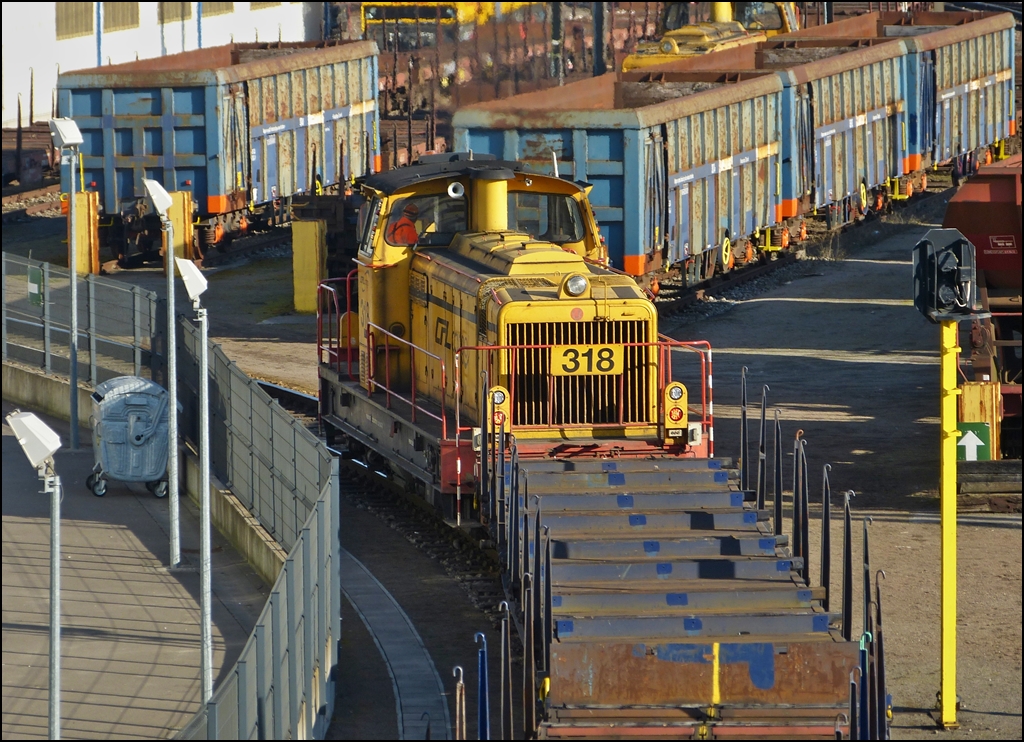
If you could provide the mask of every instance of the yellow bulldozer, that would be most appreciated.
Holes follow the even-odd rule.
[[[771,36],[798,30],[799,23],[794,2],[711,2],[711,21],[690,23],[690,7],[695,3],[681,2],[667,2],[659,24],[659,37],[657,41],[641,42],[635,51],[624,59],[622,71],[627,71],[664,64],[672,61],[762,41]]]

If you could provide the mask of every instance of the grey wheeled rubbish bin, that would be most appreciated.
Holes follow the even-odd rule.
[[[167,493],[166,473],[168,458],[168,395],[166,390],[154,382],[139,377],[125,376],[111,379],[98,385],[92,396],[93,403],[92,422],[95,465],[86,483],[95,496],[105,496],[108,479],[126,482],[143,482],[156,497],[164,497]]]

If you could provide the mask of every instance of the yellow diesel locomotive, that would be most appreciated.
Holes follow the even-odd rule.
[[[451,498],[473,488],[482,428],[514,435],[522,457],[558,456],[585,446],[592,456],[706,455],[709,418],[702,407],[691,424],[686,387],[672,381],[669,369],[672,349],[703,358],[697,345],[659,339],[654,304],[632,278],[607,268],[604,246],[587,196],[589,185],[528,171],[524,164],[449,154],[424,157],[420,164],[375,175],[364,180],[357,267],[351,276],[321,285],[321,337],[322,419],[357,449],[384,457],[389,474],[407,482],[449,518],[465,517]]]
[[[633,279],[610,269],[585,184],[529,171],[523,163],[477,158],[468,153],[428,156],[420,164],[371,176],[363,181],[357,266],[348,276],[321,283],[319,297],[321,421],[346,454],[428,502],[455,527],[484,528],[500,562],[506,594],[523,645],[523,728],[528,738],[646,736],[780,738],[857,733],[850,719],[871,718],[870,738],[884,738],[888,703],[883,675],[859,695],[862,714],[850,702],[851,672],[877,673],[884,663],[872,644],[852,641],[848,598],[842,615],[829,610],[828,585],[810,586],[805,487],[792,542],[782,534],[781,492],[771,514],[763,495],[737,488],[714,455],[710,349],[706,343],[674,341],[658,335],[655,305]]]

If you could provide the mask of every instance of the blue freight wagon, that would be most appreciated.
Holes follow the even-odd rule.
[[[199,221],[198,238],[205,246],[245,230],[251,223],[279,219],[292,195],[328,190],[379,168],[379,136],[377,47],[372,41],[234,44],[152,59],[61,74],[58,83],[59,115],[73,117],[83,133],[82,160],[74,175],[85,189],[97,191],[105,229],[101,238],[121,260],[151,256],[159,245],[158,226],[147,211],[142,179],[155,179],[169,191],[190,191]],[[67,192],[72,171],[66,164],[62,170],[62,188]]]
[[[692,282],[709,276],[716,263],[728,268],[730,241],[777,224],[781,143],[781,80],[771,72],[735,81],[735,76],[700,71],[676,73],[654,84],[616,79],[610,75],[462,109],[454,115],[455,148],[531,162],[539,172],[551,172],[557,159],[560,174],[591,184],[590,198],[613,266],[640,277],[680,263],[687,265]]]
[[[1012,15],[985,13],[869,13],[848,20],[778,36],[761,43],[634,72],[612,75],[460,109],[454,117],[455,148],[532,161],[540,171],[550,172],[556,158],[563,174],[592,184],[591,197],[613,267],[649,279],[665,268],[680,267],[689,285],[761,254],[787,247],[791,230],[807,215],[821,213],[840,224],[896,198],[906,198],[921,181],[925,168],[978,148],[993,146],[1013,133],[1014,36]]]

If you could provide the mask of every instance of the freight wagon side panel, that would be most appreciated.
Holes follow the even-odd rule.
[[[516,114],[496,114],[493,128],[477,123],[491,112],[456,115],[455,148],[526,161],[538,172],[553,172],[552,154],[557,155],[560,175],[593,184],[590,199],[613,266],[636,276],[677,263],[720,244],[726,234],[734,241],[777,223],[780,217],[781,85],[774,79],[740,90],[739,84],[689,96],[680,100],[634,109],[546,112],[539,126],[533,127],[522,121],[508,123]],[[642,116],[644,125],[626,125]],[[460,126],[459,117],[474,123]],[[566,126],[550,126],[560,118]],[[515,106],[514,97],[505,103]]]
[[[201,209],[207,203],[211,183],[216,190],[220,185],[221,141],[217,125],[208,127],[207,122],[216,122],[218,96],[213,86],[130,88],[93,87],[87,85],[58,89],[58,115],[74,118],[83,134],[81,167],[76,167],[76,188],[100,193],[100,207],[106,214],[119,214],[144,196],[142,179],[150,178],[162,183],[168,191],[189,190]],[[71,172],[70,163],[62,166],[62,190],[69,191]]]
[[[668,202],[671,206],[668,233],[668,264],[675,264],[722,244],[724,236],[734,241],[776,224],[782,216],[779,182],[781,146],[781,91],[776,91],[677,118],[666,124],[668,171]]]
[[[1014,90],[1015,36],[1012,16],[1002,15],[915,37],[906,41],[911,51],[909,80],[914,87],[911,98],[919,107],[915,113],[914,140],[911,155],[912,161],[924,165],[946,161],[953,157],[993,144],[1014,134],[1015,110]]]
[[[893,42],[894,49],[879,47],[862,52],[852,52],[778,73],[786,87],[787,148],[784,154],[783,199],[787,217],[797,214],[796,204],[805,197],[811,197],[813,206],[822,207],[859,194],[861,184],[870,189],[907,172],[907,140],[906,59],[902,42]]]
[[[62,75],[57,86],[60,115],[74,117],[83,133],[83,173],[77,174],[89,190],[101,192],[101,207],[108,215],[131,211],[144,196],[142,178],[154,178],[169,191],[190,190],[201,215],[220,215],[291,194],[315,190],[316,183],[327,186],[372,172],[379,152],[376,46],[369,42],[303,43],[288,45],[236,44]],[[62,181],[64,191],[69,188],[70,166],[65,166]]]
[[[317,178],[325,188],[372,172],[379,152],[379,130],[376,100],[376,59],[368,57],[258,77],[248,81],[248,121],[251,133],[252,167],[251,200],[257,204],[299,193],[314,191]]]

